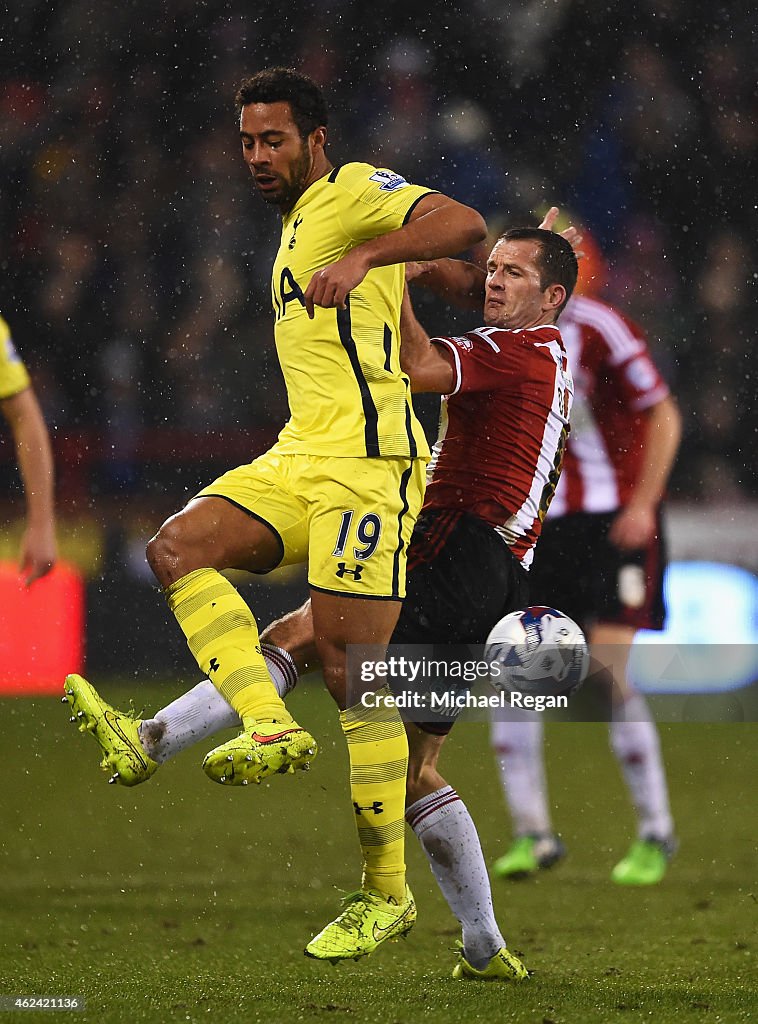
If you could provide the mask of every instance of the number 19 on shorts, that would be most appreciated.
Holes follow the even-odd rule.
[[[355,514],[354,510],[342,511],[340,525],[334,549],[332,553],[333,557],[344,557],[346,548],[352,543],[352,556],[359,561],[363,561],[371,557],[375,552],[381,536],[382,526],[380,515],[373,513],[367,513],[360,518],[355,527],[354,534],[350,534]]]

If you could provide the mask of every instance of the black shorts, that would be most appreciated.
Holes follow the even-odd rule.
[[[665,618],[663,579],[666,563],[665,545],[662,532],[662,516],[659,508],[657,535],[644,549],[623,551],[609,542],[608,534],[617,513],[572,513],[546,521],[536,547],[534,561],[529,574],[530,604],[552,606],[562,611],[579,623],[585,631],[596,622],[623,625],[636,629],[662,630]]]
[[[464,658],[471,656],[466,645],[483,645],[492,627],[507,613],[527,606],[528,593],[527,574],[493,527],[470,513],[450,510],[426,510],[417,521],[408,552],[407,590],[398,622],[391,640],[392,645],[430,645],[429,656]],[[415,722],[427,732],[444,735],[452,728],[453,720],[440,718],[437,722]]]

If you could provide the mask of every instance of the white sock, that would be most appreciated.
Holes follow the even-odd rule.
[[[139,730],[140,739],[147,754],[158,763],[162,763],[215,732],[240,725],[239,717],[210,680],[205,679],[188,692],[182,695],[157,713],[154,718],[143,720]]]
[[[142,744],[147,754],[158,763],[162,763],[213,733],[225,729],[240,726],[240,718],[210,680],[206,679],[158,712],[153,719],[147,719],[142,722],[139,732]],[[287,651],[264,642],[261,647],[271,676],[279,696],[284,698],[297,683],[298,675],[294,662]]]
[[[491,741],[498,763],[502,787],[511,815],[513,831],[516,836],[551,834],[553,830],[549,812],[543,755],[543,723],[536,713],[517,709],[509,709],[510,720],[493,719],[491,726]]]
[[[475,825],[464,803],[452,787],[446,786],[414,802],[406,811],[406,819],[421,843],[439,887],[451,910],[462,926],[462,938],[466,960],[477,969],[482,969],[505,943],[494,916],[489,878]]]
[[[638,819],[638,837],[665,839],[673,835],[673,823],[670,811],[665,773],[661,755],[659,737],[644,697],[635,692],[627,701],[614,710],[610,730],[611,747],[621,767]]]

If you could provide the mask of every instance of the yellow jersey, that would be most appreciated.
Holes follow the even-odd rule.
[[[275,340],[288,394],[290,417],[279,436],[276,449],[284,453],[350,457],[429,457],[426,439],[412,408],[409,378],[401,371],[399,357],[399,323],[404,281],[404,264],[373,269],[349,295],[346,310],[316,307],[313,321],[307,316],[303,296],[313,274],[340,259],[360,243],[404,226],[419,200],[434,191],[407,183],[400,175],[362,163],[350,163],[334,169],[311,185],[283,219],[281,242],[272,272],[272,298],[275,315]]]
[[[30,379],[25,367],[14,347],[9,327],[5,320],[0,316],[0,400],[12,397],[30,387]]]

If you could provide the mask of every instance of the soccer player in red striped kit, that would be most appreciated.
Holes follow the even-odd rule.
[[[612,694],[610,743],[621,769],[637,816],[637,836],[610,874],[614,883],[641,887],[661,882],[676,845],[658,733],[644,699],[627,676],[627,661],[636,630],[661,629],[664,621],[663,580],[665,557],[660,506],[680,439],[681,427],[677,406],[651,357],[642,330],[625,315],[587,294],[574,294],[561,319],[561,330],[575,381],[575,399],[561,479],[546,521],[530,578],[531,602],[556,606],[583,625]],[[512,711],[519,721],[494,721],[492,736],[515,834],[513,845],[492,867],[499,877],[523,877],[553,864],[565,854],[562,842],[553,830],[547,799],[542,746],[542,723],[536,715]],[[597,280],[581,269],[578,293]]]

